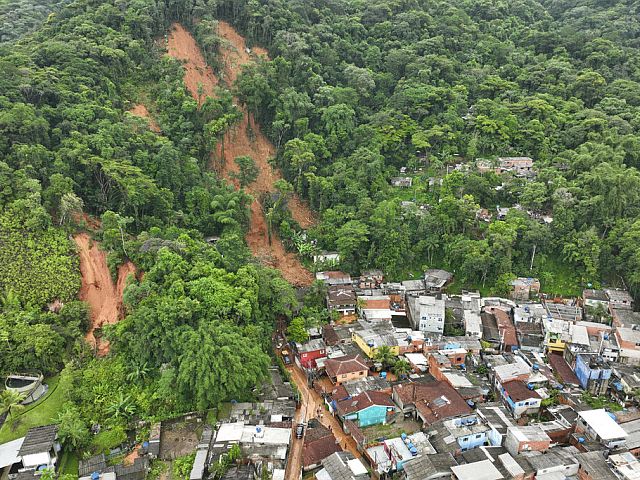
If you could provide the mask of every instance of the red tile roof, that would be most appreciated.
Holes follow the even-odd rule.
[[[558,375],[563,383],[570,384],[579,385],[579,381],[577,377],[571,368],[561,354],[557,353],[554,353],[548,356],[549,362],[554,370]]]
[[[510,398],[515,402],[518,402],[533,398],[536,399],[541,399],[540,395],[534,390],[530,390],[524,382],[517,380],[513,380],[511,381],[505,382],[502,386],[505,390]]]
[[[472,411],[468,404],[457,391],[446,382],[441,381],[436,383],[424,384],[412,383],[396,385],[394,390],[404,405],[411,404],[415,404],[416,409],[424,419],[426,426],[441,420],[471,413]]]
[[[494,315],[499,331],[503,336],[503,341],[505,346],[518,346],[516,330],[509,313],[502,309],[494,307],[489,307],[485,309],[485,311]]]
[[[303,466],[306,468],[314,465],[318,465],[323,459],[336,452],[342,451],[342,449],[334,436],[327,428],[320,424],[313,427],[309,427],[306,432],[303,447]]]
[[[325,343],[329,346],[333,346],[339,343],[340,339],[333,326],[331,325],[325,325],[323,328],[323,336]]]
[[[342,357],[335,359],[330,359],[325,362],[325,369],[327,374],[330,378],[334,378],[339,375],[357,372],[364,370],[368,371],[369,367],[359,355],[351,355],[349,356]]]
[[[342,400],[337,401],[337,409],[340,415],[345,415],[363,410],[374,405],[389,407],[394,407],[395,405],[389,395],[378,391],[366,391],[356,396]]]

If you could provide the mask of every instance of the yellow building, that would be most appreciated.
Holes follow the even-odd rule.
[[[352,340],[363,352],[368,358],[374,358],[378,350],[382,346],[388,346],[392,354],[396,356],[400,355],[400,345],[394,333],[395,332],[384,333],[380,333],[370,329],[363,330],[355,331],[352,334]]]

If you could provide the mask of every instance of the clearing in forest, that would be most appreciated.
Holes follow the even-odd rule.
[[[122,297],[128,276],[136,274],[136,267],[129,261],[119,266],[117,282],[114,286],[107,263],[107,253],[99,249],[98,243],[91,240],[88,234],[80,233],[73,238],[78,247],[82,280],[81,288],[79,296],[81,300],[86,301],[90,307],[90,314],[91,324],[85,339],[96,348],[98,356],[105,356],[109,351],[109,342],[101,338],[97,340],[93,332],[104,325],[117,323],[124,315]]]
[[[234,159],[239,156],[248,155],[254,160],[259,171],[256,181],[246,188],[254,198],[251,208],[251,217],[249,230],[246,237],[247,243],[254,255],[266,264],[278,269],[290,283],[300,286],[309,285],[313,279],[312,274],[304,268],[295,254],[287,253],[280,239],[274,234],[269,243],[268,228],[259,199],[262,194],[275,191],[274,183],[281,178],[280,172],[273,168],[268,161],[275,155],[275,148],[262,132],[259,125],[253,119],[243,107],[243,119],[225,134],[223,141],[224,149],[220,144],[217,154],[223,157],[222,175],[229,179],[237,169]],[[171,56],[183,61],[185,70],[185,84],[193,97],[200,101],[199,90],[207,95],[212,95],[218,80],[206,62],[195,40],[190,33],[179,24],[173,24],[168,39],[168,51]],[[266,51],[258,48],[249,53],[244,40],[228,23],[219,21],[219,33],[224,40],[221,52],[224,67],[223,72],[225,83],[230,86],[235,80],[243,65],[255,60],[253,54],[266,55]],[[311,226],[314,220],[312,212],[295,196],[289,200],[289,207],[295,220],[304,228]]]
[[[150,130],[156,133],[160,133],[161,130],[158,124],[155,120],[151,115],[147,108],[144,104],[136,104],[133,108],[129,110],[129,113],[135,116],[145,119],[148,123]]]

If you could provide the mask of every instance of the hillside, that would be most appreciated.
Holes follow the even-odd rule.
[[[46,410],[8,416],[1,438],[17,438],[28,425],[56,421],[66,450],[84,458],[148,438],[149,425],[198,410],[213,424],[223,405],[255,401],[271,378],[270,367],[292,360],[288,342],[305,343],[310,330],[338,319],[326,306],[327,286],[314,280],[315,270],[340,269],[356,278],[365,270],[380,269],[387,283],[422,278],[427,269],[442,268],[454,273],[448,293],[477,289],[484,295],[507,296],[515,276],[540,278],[541,293],[576,304],[584,288],[625,287],[637,300],[640,292],[640,7],[637,1],[463,0],[264,2],[245,0],[159,1],[73,0],[70,4],[0,2],[0,346],[0,374],[40,372],[59,389]],[[299,418],[322,417],[325,400],[308,379],[318,373],[293,367]],[[313,263],[321,252],[337,252],[338,264]],[[17,402],[3,392],[4,411],[11,413]],[[407,375],[412,367],[402,361],[393,379]],[[340,322],[351,321],[359,302]],[[297,478],[297,468],[290,467],[287,478]],[[457,334],[447,311],[448,331]],[[296,440],[297,464],[303,447]],[[383,357],[385,369],[397,363]],[[327,425],[340,427],[333,416]]]

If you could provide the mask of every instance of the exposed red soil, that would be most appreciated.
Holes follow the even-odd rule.
[[[281,271],[284,278],[295,285],[309,285],[313,280],[312,274],[303,267],[296,255],[287,252],[279,238],[274,234],[269,242],[267,225],[259,201],[261,194],[275,191],[274,182],[282,177],[280,173],[272,167],[269,161],[275,154],[274,147],[243,107],[244,118],[226,133],[222,142],[212,156],[212,166],[221,172],[222,176],[232,181],[238,187],[237,182],[233,181],[231,174],[238,171],[234,159],[239,156],[248,155],[254,160],[259,170],[258,179],[246,189],[256,198],[251,206],[251,214],[250,227],[246,237],[247,243],[254,255],[265,263]],[[173,24],[168,40],[168,54],[184,61],[185,67],[185,83],[192,96],[201,102],[198,96],[198,83],[202,84],[201,90],[208,95],[212,95],[218,80],[207,65],[195,40],[188,31],[178,24]],[[228,23],[220,21],[218,25],[220,35],[226,40],[221,50],[224,80],[227,85],[231,85],[236,79],[241,70],[242,66],[254,61],[254,54],[267,56],[265,49],[252,49],[252,53],[247,52],[245,41]],[[303,228],[307,228],[313,224],[313,213],[296,197],[288,201],[293,216]]]
[[[96,339],[93,332],[104,325],[117,323],[123,317],[124,313],[122,298],[127,279],[130,274],[136,275],[136,268],[130,261],[119,266],[117,284],[113,283],[107,263],[107,253],[101,250],[97,242],[92,242],[88,234],[80,233],[74,237],[79,252],[82,281],[79,297],[90,305],[91,325],[85,339],[96,348],[97,356],[105,356],[109,351],[108,341],[101,339]]]
[[[168,37],[168,41],[167,46],[169,55],[177,59],[182,61],[185,71],[184,81],[187,88],[193,97],[201,104],[206,96],[214,96],[214,90],[218,83],[218,81],[211,68],[208,66],[200,49],[192,35],[180,23],[174,23],[171,27]],[[199,86],[200,84],[203,97],[199,96]]]
[[[248,51],[245,40],[229,23],[220,20],[218,23],[218,34],[223,39],[221,52],[222,62],[224,69],[224,76],[222,80],[229,85],[234,84],[243,66],[254,62],[254,55],[261,56],[268,58],[268,52],[263,48],[255,46]]]
[[[144,104],[138,104],[128,111],[133,115],[145,119],[148,123],[149,127],[152,131],[156,133],[160,133],[161,129]]]

